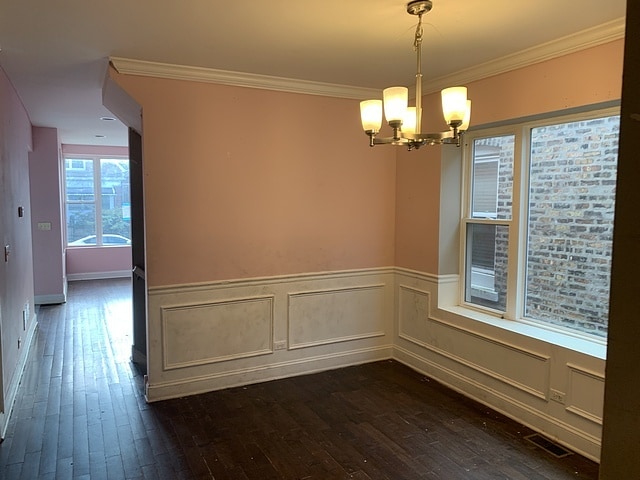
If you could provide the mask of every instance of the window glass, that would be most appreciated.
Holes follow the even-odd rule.
[[[98,157],[87,156],[86,158],[65,158],[65,184],[67,239],[69,246],[101,246],[126,245],[130,243],[129,159],[116,158],[102,159]]]
[[[515,135],[505,135],[487,138],[475,139],[473,149],[472,202],[472,218],[487,218],[510,219],[512,214],[513,171]]]
[[[467,259],[466,263],[468,268],[466,276],[465,301],[504,312],[506,308],[507,280],[507,267],[508,227],[503,225],[479,224],[467,223]]]
[[[101,208],[103,244],[119,244],[126,243],[130,236],[129,164],[128,160],[120,159],[100,159],[101,179]]]
[[[95,200],[94,189],[95,191],[93,161],[88,159],[65,159],[66,186],[66,193],[67,237],[69,244],[91,235],[95,235],[96,229],[96,219]]]
[[[575,329],[587,333],[606,336],[607,327],[617,159],[619,116],[602,118],[531,128],[529,204],[527,229],[528,233],[526,260],[525,317]]]

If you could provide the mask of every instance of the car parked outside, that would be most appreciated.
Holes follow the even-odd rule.
[[[115,234],[102,234],[102,245],[106,246],[127,245],[131,245],[131,240],[128,238],[121,235]],[[93,246],[97,245],[97,235],[89,235],[69,243],[68,246]]]

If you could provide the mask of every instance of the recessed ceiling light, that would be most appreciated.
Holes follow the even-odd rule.
[[[108,121],[115,121],[116,119],[112,117],[104,116],[99,118],[101,119],[99,120]]]

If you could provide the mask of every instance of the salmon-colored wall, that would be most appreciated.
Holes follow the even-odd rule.
[[[394,264],[395,166],[395,149],[371,149],[360,127],[358,101],[184,81],[122,75],[111,70],[111,75],[142,107],[147,253],[146,273],[149,286],[168,285],[231,279],[387,266]]]
[[[472,126],[501,121],[619,99],[621,91],[623,40],[619,40],[471,83],[467,85],[469,97],[472,101]],[[396,265],[428,273],[438,274],[438,227],[440,219],[440,190],[441,148],[456,148],[446,145],[442,147],[427,147],[416,152],[399,152],[397,165],[396,242]],[[423,97],[425,131],[446,130],[441,114],[439,92]]]
[[[473,124],[477,125],[509,119],[613,100],[619,100],[621,96],[624,40],[619,40],[605,44],[476,82],[469,85],[469,96],[473,102]]]

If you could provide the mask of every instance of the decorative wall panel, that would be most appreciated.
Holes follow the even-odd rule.
[[[273,296],[264,296],[176,306],[166,306],[162,308],[162,332],[165,369],[173,369],[265,354],[272,352],[273,325]]]
[[[369,338],[384,335],[385,318],[384,297],[384,285],[368,285],[358,287],[320,290],[289,294],[289,349],[295,349],[345,341]]]
[[[602,425],[605,380],[603,375],[590,371],[572,364],[568,364],[569,372],[569,383],[567,399],[567,410],[586,419],[598,424]]]

